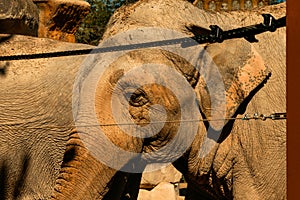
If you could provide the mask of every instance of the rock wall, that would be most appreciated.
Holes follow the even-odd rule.
[[[39,13],[38,9],[34,3],[30,0],[1,0],[0,3],[0,33],[13,34],[21,34],[33,36],[37,36],[38,34]]]
[[[38,36],[43,37],[69,42],[75,42],[75,33],[78,27],[84,18],[89,12],[90,6],[86,1],[80,0],[32,0],[38,7],[40,12],[39,15],[39,21]]]
[[[74,35],[85,16],[89,13],[90,6],[85,0],[13,0],[15,1],[7,0],[0,0],[0,34],[17,34],[33,36],[42,37],[69,42],[75,42],[75,35]]]

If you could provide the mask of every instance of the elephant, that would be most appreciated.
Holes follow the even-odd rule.
[[[206,199],[286,199],[286,119],[280,120],[229,120],[222,130],[221,136],[218,140],[218,144],[208,156],[200,159],[199,155],[203,149],[203,134],[198,134],[191,147],[184,156],[173,163],[176,168],[183,173],[188,184],[188,190],[186,199],[198,199],[202,197]],[[112,17],[103,38],[108,38],[117,33],[145,25],[172,29],[193,36],[193,34],[208,34],[209,25],[217,24],[224,30],[260,23],[264,20],[260,14],[271,13],[276,19],[286,15],[286,3],[268,6],[251,11],[209,12],[197,9],[181,1],[147,1],[134,4],[131,8],[120,10]],[[278,112],[286,112],[286,29],[281,27],[274,32],[268,32],[255,36],[259,41],[250,44],[255,48],[270,71],[268,80],[249,93],[249,96],[237,104],[237,109],[227,113],[226,117],[241,118],[248,113],[252,116],[263,114],[267,115]],[[231,60],[237,59],[235,56],[231,59],[229,55],[239,55],[243,54],[230,52],[229,42],[220,44],[208,44],[206,48],[221,72],[222,64],[228,70],[228,66],[232,65]],[[211,119],[211,103],[214,93],[207,97],[208,92],[204,84],[200,82],[195,89],[203,118]],[[212,121],[205,124],[206,130],[215,126]],[[222,73],[226,87],[226,82],[229,78],[227,72]],[[227,97],[238,99],[231,94]],[[232,43],[238,40],[231,40]]]
[[[279,29],[275,32],[258,35],[259,42],[251,44],[243,39],[236,39],[217,44],[197,45],[185,48],[178,46],[119,50],[124,43],[134,48],[137,41],[150,42],[160,39],[166,39],[207,33],[209,24],[222,24],[223,29],[260,22],[262,18],[255,13],[268,12],[278,18],[284,14],[285,4],[263,8],[259,11],[246,12],[241,11],[221,14],[202,11],[185,1],[156,1],[146,0],[117,10],[108,25],[100,45],[105,51],[101,54],[80,55],[68,57],[59,57],[28,60],[2,61],[0,111],[0,131],[1,199],[137,199],[141,174],[148,164],[157,162],[164,163],[171,163],[183,173],[188,183],[187,199],[196,199],[200,197],[215,199],[285,199],[285,138],[285,120],[272,121],[232,120],[245,113],[269,113],[285,111],[285,28]],[[42,38],[35,38],[27,36],[13,36],[0,44],[2,55],[28,54],[32,53],[47,52],[89,49],[93,47],[82,44],[74,44]],[[206,139],[209,133],[220,136],[212,146]],[[114,53],[108,50],[113,43],[116,47]],[[216,116],[225,119],[214,122]],[[213,87],[220,82],[223,88]],[[221,81],[215,73],[215,66]],[[156,123],[148,128],[152,121]]]

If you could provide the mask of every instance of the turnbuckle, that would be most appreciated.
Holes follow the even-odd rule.
[[[285,113],[275,113],[270,115],[272,120],[276,120],[285,119],[287,118],[287,114]]]
[[[248,120],[252,119],[265,121],[267,119],[278,120],[285,119],[287,118],[287,114],[285,113],[274,113],[268,116],[267,116],[263,114],[254,113],[253,116],[248,115],[250,114],[246,114],[240,119],[244,120]]]

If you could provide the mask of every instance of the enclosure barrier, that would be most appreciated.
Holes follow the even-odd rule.
[[[254,36],[268,31],[273,32],[278,28],[286,26],[286,16],[278,19],[275,19],[272,15],[268,14],[262,14],[264,19],[263,23],[252,25],[230,30],[224,31],[217,25],[210,25],[210,33],[207,35],[197,35],[190,37],[159,41],[144,43],[125,45],[114,46],[102,48],[94,48],[77,50],[67,51],[63,51],[44,53],[28,54],[20,55],[0,56],[0,61],[7,61],[20,60],[35,59],[48,58],[68,56],[83,55],[88,54],[96,54],[108,52],[130,50],[153,47],[170,45],[177,44],[181,44],[183,48],[188,46],[195,45],[195,43],[191,43],[191,39],[196,40],[198,44],[211,43],[221,43],[225,40],[237,38],[244,38],[250,42],[259,42]],[[261,120],[265,121],[266,119],[277,120],[287,119],[286,111],[279,113],[272,113],[268,115],[264,114],[255,113],[252,115],[246,114],[242,117],[229,118],[225,119],[225,120]],[[108,124],[86,125],[89,126],[122,126],[134,125],[134,123],[127,123],[121,124]],[[196,120],[192,119],[191,120],[179,121],[182,123],[186,122],[213,121],[224,120],[224,119],[198,119]],[[156,121],[155,123],[178,123],[178,121]],[[55,127],[42,127],[45,128],[57,128]],[[40,128],[38,127],[33,127],[33,129]]]

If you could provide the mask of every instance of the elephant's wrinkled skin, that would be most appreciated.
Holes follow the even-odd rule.
[[[230,198],[241,199],[286,199],[286,120],[265,121],[255,120],[245,121],[237,120],[224,127],[224,135],[229,135],[215,150],[215,152],[203,159],[199,159],[199,152],[201,152],[201,139],[196,139],[189,152],[174,164],[185,176],[188,182],[188,195],[185,199],[197,199],[201,197],[208,199]],[[272,14],[276,19],[286,15],[286,3],[265,7],[251,11],[243,11],[219,13],[205,12],[180,1],[148,1],[138,3],[129,8],[120,9],[109,22],[104,38],[108,38],[117,33],[136,27],[149,26],[168,28],[189,34],[194,33],[200,34],[209,29],[209,25],[217,24],[224,30],[260,23],[264,20],[260,14],[267,13]],[[281,28],[273,32],[267,32],[256,36],[259,42],[252,44],[263,60],[265,65],[270,69],[271,75],[264,86],[253,95],[244,102],[236,113],[237,117],[243,117],[237,113],[245,114],[249,113],[252,117],[254,113],[267,115],[278,112],[286,112],[286,28]],[[218,44],[208,45],[208,49],[222,72],[222,65],[229,71],[227,64],[243,55],[242,49],[233,51],[236,40],[231,40],[233,49]],[[210,118],[210,100],[206,95],[206,90],[196,86],[201,109],[205,117]],[[229,98],[236,99],[240,92],[232,93],[227,90]],[[223,72],[224,82],[228,81],[231,73]],[[195,136],[201,138],[202,134]],[[237,44],[235,48],[240,48]]]
[[[101,163],[86,148],[79,135],[88,133],[80,133],[75,127],[72,110],[72,95],[74,82],[78,71],[86,56],[74,56],[68,57],[2,62],[0,110],[0,166],[0,195],[1,199],[79,199],[118,199],[123,195],[136,199],[139,184],[140,174],[131,174],[120,172]],[[247,199],[285,199],[285,121],[267,121],[262,122],[258,121],[235,121],[232,127],[227,125],[220,144],[203,159],[198,157],[206,130],[205,124],[200,121],[197,135],[191,147],[174,165],[184,174],[189,184],[187,199],[196,199],[202,196],[214,198],[226,198]],[[250,112],[268,113],[285,111],[285,39],[284,28],[272,33],[266,33],[256,37],[262,42],[252,45],[241,39],[206,46],[207,50],[218,66],[226,87],[226,117],[234,117],[237,113]],[[261,20],[260,16],[252,15],[247,22],[241,22],[242,17],[249,13],[215,15],[201,11],[184,1],[141,1],[128,10],[122,11],[111,20],[104,38],[108,38],[117,33],[143,26],[161,26],[192,35],[189,23],[196,26],[207,28],[209,24],[223,24],[228,27],[233,24],[253,23]],[[97,85],[94,98],[95,102],[94,108],[99,122],[114,123],[110,103],[110,97],[117,80],[136,64],[152,62],[169,66],[178,71],[196,93],[199,107],[196,111],[202,113],[203,117],[210,118],[210,96],[202,77],[187,61],[174,54],[158,49],[133,50],[113,62]],[[169,89],[154,84],[139,88],[129,100],[129,112],[136,123],[149,121],[148,111],[150,105],[161,104],[165,109],[167,120],[178,121],[180,114],[179,108],[183,106],[187,107],[195,100],[193,96],[186,96],[186,105],[179,105]],[[179,123],[166,123],[161,131],[155,136],[145,139],[128,135],[115,126],[104,128],[106,136],[116,145],[130,152],[151,152],[168,143],[176,134]],[[5,55],[40,52],[53,51],[88,48],[88,45],[70,44],[44,39],[16,36],[7,41],[1,43],[0,50]],[[156,23],[160,15],[154,15],[150,8],[148,11],[143,6],[151,8],[151,4],[155,3],[157,11],[165,11],[164,19],[160,25]],[[175,8],[184,17],[179,19],[168,15]],[[131,86],[131,82],[125,82],[120,93],[126,97],[127,87]],[[275,17],[281,16],[280,8],[267,10],[273,12]],[[100,141],[92,141],[89,145],[97,149]],[[184,143],[183,139],[177,142],[178,147]],[[146,18],[142,18],[139,14],[142,10]],[[151,80],[151,75],[142,78]],[[162,80],[171,78],[162,76]],[[120,13],[127,15],[125,19]],[[154,120],[160,118],[154,115]],[[247,107],[247,100],[251,100]],[[140,161],[146,163],[148,159]]]

